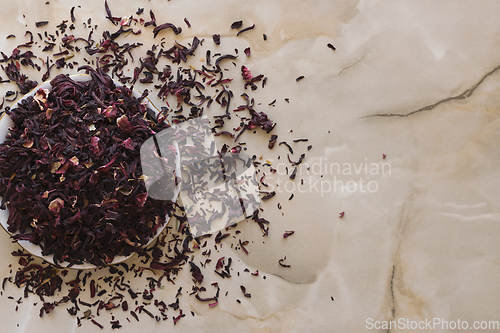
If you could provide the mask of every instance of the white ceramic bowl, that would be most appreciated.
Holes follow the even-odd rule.
[[[30,253],[47,261],[54,264],[53,255],[44,256],[42,253],[41,248],[37,245],[25,240],[19,240],[18,242],[20,246]],[[12,119],[4,113],[0,119],[0,143],[4,141],[10,127],[13,127]],[[34,96],[39,89],[50,89],[52,88],[49,82],[44,82],[22,97],[12,104],[11,109],[13,109],[24,99],[30,96]],[[5,230],[12,236],[13,234],[9,232],[7,222],[9,214],[7,210],[0,210],[0,223]],[[74,81],[83,82],[91,80],[91,76],[86,74],[79,74],[70,76]],[[144,247],[149,246],[159,235],[165,228],[169,222],[168,216],[167,220],[162,227],[157,229],[155,233],[148,243]],[[117,264],[126,260],[135,255],[135,253],[128,256],[116,256],[112,262],[109,265]],[[78,265],[74,265],[69,268],[77,269],[92,269],[97,267],[95,265],[88,263]],[[177,167],[176,173],[180,174],[180,155],[176,153],[177,157],[176,165]],[[158,113],[158,110],[148,98],[148,107]],[[142,95],[139,91],[133,90],[133,95],[138,98]],[[176,200],[179,193],[179,188],[176,188],[173,200],[172,201]],[[61,262],[63,263],[58,263],[59,266],[63,266],[70,263]],[[120,82],[114,80],[115,85],[122,86]],[[179,150],[176,142],[175,144],[178,152]]]

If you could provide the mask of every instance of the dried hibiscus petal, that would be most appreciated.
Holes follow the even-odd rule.
[[[166,24],[162,24],[154,28],[153,33],[154,33],[154,37],[156,37],[160,31],[166,29],[171,28],[174,32],[177,35],[181,33],[183,28],[177,27],[171,23],[164,23]]]
[[[275,145],[277,141],[278,136],[273,134],[272,136],[271,134],[271,137],[269,141],[268,148],[270,149],[274,148]]]
[[[220,34],[214,34],[212,37],[214,42],[216,45],[220,45]]]
[[[264,201],[268,200],[270,199],[276,195],[276,193],[277,192],[274,191],[270,192],[265,195],[261,198]]]
[[[253,29],[255,28],[255,24],[253,24],[253,25],[243,29],[238,32],[237,35],[238,36],[242,33]]]
[[[39,22],[35,22],[36,27],[41,27],[48,24],[50,22],[46,21],[37,21]]]
[[[243,22],[240,20],[241,21],[236,21],[231,24],[231,29],[237,29],[241,28]]]
[[[289,268],[292,266],[290,265],[282,263],[286,260],[286,255],[285,257],[281,259],[280,258],[278,262],[280,266],[287,268]]]

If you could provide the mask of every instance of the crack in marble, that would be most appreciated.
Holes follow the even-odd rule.
[[[474,92],[485,80],[487,78],[492,75],[500,69],[500,65],[484,75],[475,85],[470,88],[466,90],[461,94],[456,96],[446,98],[435,103],[421,108],[413,111],[406,114],[390,113],[380,114],[375,114],[364,116],[361,118],[380,117],[407,117],[416,113],[425,111],[429,111],[435,108],[440,105],[454,100],[458,100],[465,99],[471,96]]]
[[[365,57],[364,55],[363,57],[359,59],[359,60],[352,64],[346,67],[345,67],[334,76],[335,77],[339,76],[344,72],[360,63]]]
[[[395,304],[394,287],[394,280],[396,268],[396,265],[393,265],[392,270],[392,272],[390,284],[390,289],[392,300],[392,307],[391,311],[392,315],[392,318],[395,318],[396,308]],[[391,332],[391,328],[390,327],[387,329],[387,333],[389,333]]]
[[[389,291],[387,299],[389,303],[389,308],[391,309],[391,313],[388,317],[392,315],[392,318],[388,319],[388,321],[394,320],[396,317],[396,308],[397,306],[396,293],[401,294],[400,285],[404,276],[404,266],[401,257],[401,248],[404,241],[404,236],[410,222],[410,221],[407,217],[412,207],[416,193],[414,187],[410,187],[408,191],[407,196],[399,212],[397,220],[398,222],[396,234],[397,243],[394,252],[392,270],[390,274],[390,281],[388,281],[388,287],[386,287]],[[414,164],[414,174],[418,174],[418,164]],[[398,278],[396,281],[396,267],[398,271]],[[389,327],[386,332],[391,333],[391,328]],[[412,183],[418,183],[414,178]]]
[[[391,278],[389,286],[390,286],[390,292],[392,300],[392,309],[391,307],[392,318],[395,318],[396,310],[396,304],[394,292],[394,281],[396,269],[396,265],[393,265],[392,267],[392,271]],[[391,332],[391,328],[389,327],[386,332],[389,333]]]
[[[317,281],[317,275],[314,280],[310,282],[295,282],[288,279],[278,274],[267,272],[265,274],[277,277],[289,283],[296,285],[306,285],[311,284]],[[261,275],[263,272],[264,271],[260,271]]]
[[[391,313],[392,311],[392,317],[395,318],[395,311],[396,313],[395,305],[394,288],[394,279],[396,267],[397,266],[393,265],[392,274],[390,284],[390,288],[392,299],[392,308]]]

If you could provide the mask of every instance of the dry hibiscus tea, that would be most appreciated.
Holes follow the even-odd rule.
[[[50,316],[55,309],[65,310],[76,319],[77,327],[86,322],[92,326],[115,329],[147,320],[168,321],[175,325],[198,314],[189,297],[212,309],[248,303],[259,304],[259,295],[252,286],[243,281],[245,273],[263,281],[267,278],[263,271],[245,269],[237,255],[249,257],[262,238],[244,234],[252,228],[260,228],[266,244],[270,241],[270,222],[263,216],[264,208],[251,210],[247,173],[234,170],[237,161],[245,163],[245,170],[256,167],[259,181],[255,198],[284,209],[278,201],[282,195],[271,188],[277,166],[253,149],[259,144],[277,154],[278,163],[287,163],[286,172],[290,180],[299,179],[304,157],[302,139],[275,132],[276,123],[268,117],[266,109],[283,108],[278,97],[268,104],[254,99],[254,91],[264,89],[268,81],[257,62],[244,63],[259,54],[253,44],[241,44],[258,32],[254,23],[241,20],[223,30],[197,37],[197,22],[179,19],[155,16],[153,9],[139,8],[135,14],[125,13],[103,1],[105,10],[97,13],[105,22],[82,16],[92,4],[73,7],[62,21],[27,22],[27,29],[37,28],[23,36],[7,35],[9,41],[19,43],[11,52],[0,52],[1,83],[8,90],[0,104],[0,110],[11,117],[13,124],[0,149],[0,208],[8,209],[8,228],[15,240],[34,243],[41,248],[43,255],[53,255],[55,263],[65,266],[87,263],[103,266],[122,256],[138,252],[136,259],[90,270],[60,269],[21,250],[12,252],[9,276],[3,277],[0,295],[13,301],[16,311],[31,306],[31,296],[35,297],[40,316]],[[182,173],[191,177],[176,178],[162,134],[172,131],[180,156]],[[175,204],[164,199],[170,195],[163,185],[172,183],[171,174],[177,186],[185,187],[193,204],[178,193],[180,200]],[[211,121],[206,136],[193,135],[190,124],[205,117]],[[76,82],[65,74],[85,70],[92,76],[89,82]],[[158,97],[159,116],[147,108],[147,91]],[[216,218],[227,223],[210,235],[204,227]],[[281,255],[273,262],[278,269],[295,270]],[[173,221],[150,247],[146,246],[171,216]],[[121,83],[148,89],[142,95],[116,83],[111,78]],[[284,231],[280,241],[295,242],[295,231]],[[221,179],[235,191],[225,192],[212,184]],[[36,89],[39,80],[51,82],[50,90]],[[152,158],[146,164],[140,157],[145,145]],[[30,96],[10,108],[4,107],[28,92]],[[226,288],[235,283],[243,293],[230,293]],[[240,38],[240,52],[231,44],[236,36]],[[235,224],[240,217],[241,210],[249,223]],[[219,152],[214,141],[220,141],[222,148]],[[164,117],[171,121],[172,127],[163,121]],[[252,157],[241,159],[245,153]]]
[[[116,255],[127,256],[142,249],[172,214],[173,202],[149,199],[144,183],[140,161],[140,145],[151,136],[169,126],[166,122],[158,121],[154,112],[147,108],[146,92],[137,99],[130,88],[116,85],[112,79],[98,68],[82,66],[91,76],[91,80],[84,82],[76,82],[66,75],[60,74],[50,81],[51,89],[38,89],[35,95],[25,98],[15,107],[6,111],[14,123],[5,140],[0,146],[0,194],[3,198],[0,208],[9,210],[8,229],[16,240],[25,240],[40,246],[43,256],[52,255],[55,263],[76,264],[87,263],[102,266],[112,262]]]

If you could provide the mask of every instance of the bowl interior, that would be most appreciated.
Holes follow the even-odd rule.
[[[37,245],[25,240],[19,240],[18,243],[28,252],[49,262],[54,264],[53,255],[44,256],[42,253],[41,248]],[[13,123],[11,119],[7,114],[3,114],[0,120],[0,144],[4,141],[10,127],[12,127]],[[22,97],[12,104],[11,109],[13,109],[24,99],[30,96],[34,96],[39,89],[51,89],[51,86],[49,82],[44,82]],[[9,216],[8,209],[0,210],[0,223],[5,230],[11,235],[14,235],[9,232],[7,222]],[[162,227],[157,229],[146,246],[150,245],[159,235],[165,228],[169,222],[169,216]],[[83,82],[91,80],[91,76],[86,74],[70,75],[74,81]],[[126,260],[133,256],[134,254],[127,256],[116,256],[114,259],[109,265],[117,264]],[[95,265],[88,263],[70,266],[71,268],[78,269],[91,269],[96,267]],[[177,169],[176,172],[180,175],[180,155],[176,153],[177,157],[176,165]],[[148,102],[147,107],[158,113],[157,109],[149,99],[147,99]],[[174,196],[173,201],[176,200],[180,190],[180,188],[176,188],[174,191]],[[133,90],[133,95],[138,98],[142,95],[139,91]],[[115,85],[122,86],[118,81],[114,80]],[[65,262],[57,264],[60,266],[64,266]],[[177,151],[179,151],[179,149],[176,142],[175,144]]]

